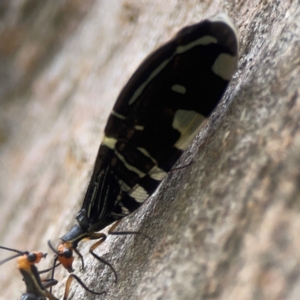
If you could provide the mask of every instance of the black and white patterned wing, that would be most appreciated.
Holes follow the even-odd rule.
[[[198,132],[203,122],[207,119],[222,97],[235,69],[238,56],[238,48],[237,37],[234,27],[226,16],[221,15],[184,28],[171,40],[148,56],[132,76],[121,92],[109,117],[105,130],[105,135],[99,150],[94,171],[82,208],[86,210],[89,226],[99,230],[99,222],[106,220],[100,227],[127,215],[137,208],[155,191],[165,174],[169,171]]]

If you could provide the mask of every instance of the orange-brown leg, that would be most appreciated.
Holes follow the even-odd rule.
[[[106,237],[106,235],[102,233],[94,233],[91,239],[97,239],[95,238],[101,239],[95,243],[95,244],[91,246],[89,251],[96,259],[100,261],[104,264],[105,264],[111,268],[115,276],[115,283],[117,282],[118,278],[117,274],[114,268],[110,263],[106,261],[102,258],[96,254],[94,252],[95,249],[105,241]]]

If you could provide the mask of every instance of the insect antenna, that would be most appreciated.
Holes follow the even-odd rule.
[[[0,265],[4,264],[4,263],[9,261],[17,257],[21,256],[25,254],[29,254],[29,252],[27,251],[22,251],[11,248],[6,247],[2,246],[0,246],[0,249],[7,250],[9,251],[19,253],[17,254],[12,256],[5,259],[1,261],[0,260]]]

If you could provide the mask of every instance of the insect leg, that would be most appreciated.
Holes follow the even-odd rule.
[[[95,243],[95,244],[91,246],[89,250],[90,254],[91,254],[98,260],[104,264],[105,264],[110,267],[113,272],[115,276],[115,283],[117,282],[118,278],[117,274],[114,268],[110,263],[106,261],[102,258],[96,254],[94,252],[95,249],[101,244],[105,241],[106,237],[106,235],[102,233],[95,233],[89,238],[92,239],[101,239]]]
[[[67,299],[69,294],[70,288],[73,278],[87,291],[93,294],[98,295],[106,294],[107,293],[106,291],[96,292],[88,288],[82,281],[79,277],[74,274],[70,274],[67,280],[66,285],[64,296],[63,300],[65,300]]]

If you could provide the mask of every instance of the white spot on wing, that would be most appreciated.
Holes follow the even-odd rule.
[[[211,36],[205,36],[183,46],[178,46],[173,54],[170,58],[163,61],[148,77],[136,90],[132,97],[131,98],[128,102],[129,105],[133,104],[142,93],[144,89],[152,79],[156,77],[165,67],[173,58],[176,54],[184,53],[185,52],[196,46],[203,45],[207,45],[213,43],[217,43],[217,39],[215,37]]]
[[[132,193],[130,193],[130,196],[134,198],[138,203],[143,203],[149,196],[145,189],[139,185],[136,185]]]
[[[156,165],[157,163],[157,162],[149,153],[146,149],[141,147],[137,147],[137,151],[138,150],[142,153],[147,157],[151,159]]]
[[[235,35],[237,35],[236,29],[232,21],[226,14],[222,13],[220,14],[219,14],[209,19],[208,20],[212,22],[222,22],[227,25],[234,31]]]
[[[135,128],[137,130],[143,131],[144,130],[144,126],[140,125],[135,125],[134,129]]]
[[[173,91],[181,94],[185,94],[186,92],[186,88],[184,86],[177,84],[176,84],[172,86],[171,89]]]
[[[194,138],[199,131],[200,128],[206,118],[202,115],[194,111],[182,110],[177,110],[174,117],[172,127],[177,130],[181,133],[181,135],[179,139],[174,146],[179,149],[184,150],[185,150],[190,143]]]
[[[232,56],[228,54],[223,53],[219,55],[215,61],[212,67],[213,72],[220,77],[225,80],[230,80],[234,71],[235,70],[237,57],[236,56]]]
[[[156,180],[161,181],[167,173],[161,169],[156,166],[149,172],[149,176],[153,179]]]
[[[134,172],[139,175],[138,176],[142,178],[143,177],[146,175],[145,173],[141,171],[137,168],[127,163],[127,162],[123,156],[118,152],[116,151],[115,146],[117,142],[117,139],[113,138],[108,138],[110,137],[105,136],[102,142],[102,145],[106,146],[114,151],[119,160],[123,162],[124,166],[129,170]]]
[[[101,144],[107,146],[108,148],[113,149],[115,148],[115,144],[117,143],[117,139],[111,138],[104,136],[104,137]]]
[[[157,162],[149,153],[145,148],[138,147],[137,149],[147,157],[151,159],[155,165],[149,172],[148,174],[152,179],[156,180],[161,181],[166,174],[166,172],[161,169],[157,167]]]
[[[129,192],[131,189],[124,181],[120,180],[118,180],[118,182],[122,191],[127,192]]]
[[[129,101],[128,104],[130,105],[135,102],[138,97],[140,96],[144,89],[147,85],[155,76],[159,74],[161,70],[163,70],[165,66],[166,66],[170,59],[168,60],[166,60],[154,70],[147,79],[135,92],[132,97]],[[172,55],[171,59],[173,57]]]
[[[123,162],[124,166],[129,170],[134,172],[141,178],[145,176],[146,175],[145,173],[141,171],[137,168],[127,163],[127,162],[123,156],[119,153],[116,150],[115,153],[119,160]]]
[[[125,206],[121,205],[121,209],[123,214],[126,215],[130,214],[130,212]]]
[[[198,123],[202,123],[202,121],[206,118],[202,115],[201,115],[194,111],[186,110],[182,110],[178,109],[175,114],[172,125],[173,128],[178,130],[182,135],[186,135],[189,134],[194,131],[193,125],[194,127],[195,125],[198,129]]]
[[[215,44],[217,43],[217,39],[215,37],[211,36],[205,36],[198,39],[196,40],[183,46],[178,46],[175,52],[176,54],[181,53],[183,53],[191,49],[196,46],[202,45],[206,45],[214,43]]]
[[[114,111],[112,111],[111,114],[116,117],[120,119],[125,120],[126,118],[126,117]]]

